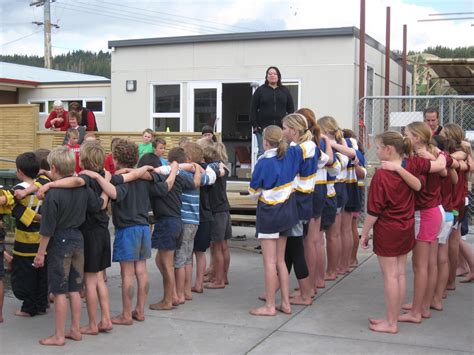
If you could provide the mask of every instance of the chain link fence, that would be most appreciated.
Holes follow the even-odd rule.
[[[466,134],[466,138],[474,149],[474,95],[464,96],[395,96],[365,97],[360,100],[356,112],[359,112],[359,136],[363,142],[368,169],[368,186],[375,167],[379,164],[375,151],[375,136],[387,130],[394,130],[403,133],[405,126],[414,121],[423,121],[424,118],[423,113],[427,108],[433,108],[439,111],[439,124],[442,126],[447,123],[455,123],[462,127]],[[474,224],[474,194],[471,187],[469,194],[469,208],[470,224]]]

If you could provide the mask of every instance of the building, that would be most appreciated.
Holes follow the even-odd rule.
[[[39,104],[39,122],[38,126],[40,130],[45,130],[44,125],[49,112],[53,110],[53,102],[58,99],[64,102],[66,111],[69,102],[75,101],[90,109],[95,113],[98,129],[107,131],[111,129],[111,117],[110,113],[111,99],[111,88],[110,79],[100,76],[89,75],[29,66],[0,62],[0,104]]]
[[[232,160],[235,145],[250,145],[252,135],[249,119],[249,106],[253,90],[264,82],[265,72],[268,66],[278,66],[282,74],[283,83],[290,89],[297,107],[308,107],[314,110],[317,116],[332,115],[345,127],[354,128],[358,98],[359,30],[354,27],[224,34],[109,41],[109,46],[112,50],[112,114],[114,118],[111,124],[111,130],[139,130],[150,127],[156,130],[186,131],[200,131],[204,124],[214,125],[222,134],[223,139],[230,151],[230,160]],[[366,96],[383,95],[384,77],[385,48],[370,36],[366,36]],[[401,95],[402,70],[401,58],[391,52],[390,81],[390,95]],[[412,82],[409,74],[407,82]]]

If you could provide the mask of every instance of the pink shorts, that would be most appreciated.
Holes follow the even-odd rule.
[[[359,218],[360,214],[360,212],[352,212],[352,217],[355,218]]]
[[[422,241],[431,242],[435,241],[440,231],[443,220],[443,215],[438,205],[436,207],[420,210],[415,211],[415,232],[416,240]]]

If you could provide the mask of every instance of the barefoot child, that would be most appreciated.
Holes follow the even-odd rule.
[[[85,220],[87,210],[99,212],[101,205],[99,200],[90,189],[83,187],[68,189],[51,189],[45,197],[42,214],[42,221],[40,231],[40,241],[37,254],[34,260],[34,268],[45,268],[45,251],[48,247],[48,279],[51,293],[55,294],[55,334],[39,341],[41,345],[65,345],[65,338],[81,340],[80,326],[81,304],[80,292],[83,287],[83,268],[84,264],[83,239],[79,227]],[[61,146],[52,150],[48,158],[51,169],[52,179],[56,180],[73,175],[75,168],[75,155],[68,147]],[[65,334],[65,327],[67,312],[67,302],[66,293],[69,297],[71,310],[71,329]]]
[[[399,329],[397,325],[401,302],[404,298],[406,285],[405,276],[405,270],[407,254],[412,250],[415,244],[414,223],[414,189],[418,190],[422,187],[420,181],[403,168],[404,163],[403,158],[404,154],[409,154],[411,150],[411,143],[402,137],[400,133],[388,131],[376,137],[376,149],[378,158],[382,161],[391,162],[394,166],[394,171],[387,171],[379,168],[372,179],[369,192],[367,206],[367,216],[362,230],[361,245],[364,250],[368,248],[368,232],[373,227],[374,240],[373,244],[374,252],[377,255],[384,279],[384,289],[386,308],[386,316],[382,319],[375,319],[369,318],[369,329],[380,332],[397,333]],[[410,184],[405,183],[405,178],[410,180]]]

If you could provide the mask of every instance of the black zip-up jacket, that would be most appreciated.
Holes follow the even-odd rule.
[[[250,109],[250,117],[252,126],[254,129],[258,127],[262,129],[270,125],[277,125],[281,127],[281,119],[288,114],[294,112],[294,105],[292,97],[288,89],[283,86],[279,86],[274,89],[267,85],[261,85],[255,92],[252,97]]]

